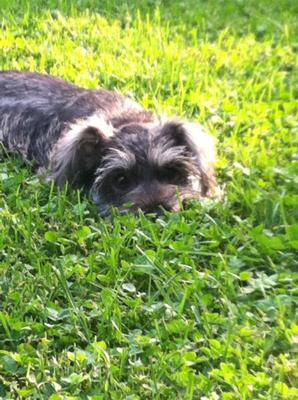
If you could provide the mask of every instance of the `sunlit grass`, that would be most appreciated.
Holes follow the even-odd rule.
[[[295,1],[215,1],[163,2],[158,9],[154,1],[131,2],[103,1],[58,2],[54,1],[10,2],[2,0],[0,10],[0,68],[29,70],[50,73],[89,88],[101,86],[133,96],[145,106],[161,114],[175,115],[202,123],[218,140],[218,180],[225,192],[221,203],[193,204],[188,210],[157,220],[129,215],[102,220],[89,200],[66,188],[60,191],[39,181],[31,169],[1,150],[0,177],[0,398],[7,399],[174,399],[230,400],[239,399],[298,399],[297,350],[298,327],[296,317],[298,288],[297,276],[298,223],[297,168],[297,6]]]

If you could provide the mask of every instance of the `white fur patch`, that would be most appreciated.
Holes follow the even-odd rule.
[[[201,188],[200,179],[196,176],[191,175],[188,179],[194,192],[201,192]]]

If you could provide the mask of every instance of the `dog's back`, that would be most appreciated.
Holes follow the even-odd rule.
[[[136,119],[137,115],[143,112],[140,106],[128,99],[114,92],[102,90],[87,90],[68,83],[58,78],[35,73],[8,71],[0,73],[0,139],[8,150],[22,154],[23,159],[35,161],[38,165],[47,166],[50,150],[60,137],[63,131],[68,124],[78,120],[90,117],[93,113],[99,113],[110,122],[129,118]]]

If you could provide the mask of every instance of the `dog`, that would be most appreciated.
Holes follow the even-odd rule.
[[[0,73],[0,141],[9,152],[20,154],[23,159],[36,165],[40,171],[46,172],[47,179],[55,181],[59,187],[67,182],[73,187],[90,193],[101,215],[108,215],[112,206],[123,212],[130,208],[133,212],[159,213],[165,210],[176,212],[190,199],[210,197],[214,195],[216,184],[214,172],[215,148],[213,137],[204,132],[199,124],[186,122],[176,119],[161,118],[146,110],[130,98],[121,95],[114,91],[84,89],[52,76],[29,72],[4,71]]]

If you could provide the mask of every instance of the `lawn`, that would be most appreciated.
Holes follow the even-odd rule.
[[[116,214],[105,220],[100,218],[90,200],[66,188],[61,190],[40,181],[29,167],[0,149],[0,399],[101,400],[193,399],[198,400],[293,400],[298,399],[298,251],[297,71],[298,3],[294,0],[228,0],[108,1],[0,0],[0,69],[19,69],[50,73],[91,89],[100,86],[133,96],[146,107],[161,113],[202,123],[218,142],[217,178],[224,193],[222,201],[194,203],[186,210],[160,218]]]

